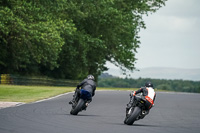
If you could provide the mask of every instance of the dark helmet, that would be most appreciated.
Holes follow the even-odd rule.
[[[94,80],[95,80],[95,79],[93,75],[89,75],[88,74],[87,79]]]
[[[145,83],[145,87],[152,87],[153,89],[153,84],[149,81]]]

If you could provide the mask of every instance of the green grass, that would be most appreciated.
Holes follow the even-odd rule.
[[[27,103],[37,101],[43,99],[48,98],[61,94],[74,91],[75,89],[75,87],[63,87],[45,86],[25,86],[7,85],[0,85],[0,101],[13,102],[22,102]],[[133,91],[139,89],[137,88],[109,88],[97,87],[97,90],[126,90]]]
[[[55,96],[61,94],[69,92],[74,91],[74,88],[72,87],[59,87],[41,86],[23,86],[5,85],[0,85],[0,101],[15,102],[23,102],[27,103],[43,99]]]
[[[97,90],[125,90],[123,91],[127,90],[128,92],[128,90],[133,91],[138,89],[140,88],[107,88],[101,87],[97,87]]]

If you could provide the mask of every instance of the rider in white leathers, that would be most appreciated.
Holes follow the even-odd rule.
[[[156,94],[154,90],[153,84],[149,81],[145,83],[145,87],[141,87],[139,90],[135,91],[132,93],[131,94],[131,98],[129,104],[127,104],[127,110],[129,109],[131,105],[134,100],[134,96],[139,93],[143,93],[141,94],[145,97],[146,101],[145,104],[145,108],[149,113],[149,111],[152,107],[153,105],[154,107],[154,103],[156,95]]]

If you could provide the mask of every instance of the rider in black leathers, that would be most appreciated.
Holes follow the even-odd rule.
[[[69,103],[69,104],[73,104],[79,97],[81,94],[81,90],[78,88],[82,87],[80,88],[83,89],[85,91],[89,92],[90,96],[88,96],[87,104],[88,102],[88,104],[92,101],[92,97],[95,95],[96,85],[95,81],[94,81],[95,79],[93,75],[88,75],[87,78],[82,81],[82,82],[78,84],[74,94],[73,97],[73,98]]]

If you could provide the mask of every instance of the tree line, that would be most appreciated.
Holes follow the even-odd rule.
[[[110,77],[99,77],[98,84],[99,87],[109,87],[126,88],[139,88],[143,86],[144,86],[145,82],[150,81],[151,81],[156,89],[163,90],[179,92],[191,92],[200,93],[200,81],[196,81],[180,80],[173,80],[159,79],[141,78],[136,79],[128,78],[122,79],[124,78]]]
[[[135,70],[135,55],[140,42],[138,34],[141,28],[145,28],[145,24],[142,18],[143,15],[147,15],[155,12],[164,5],[166,0],[83,0],[0,0],[0,74],[7,74],[32,75],[43,75],[56,78],[75,79],[81,79],[87,75],[92,73],[96,77],[108,68],[104,65],[108,60],[122,69]]]

